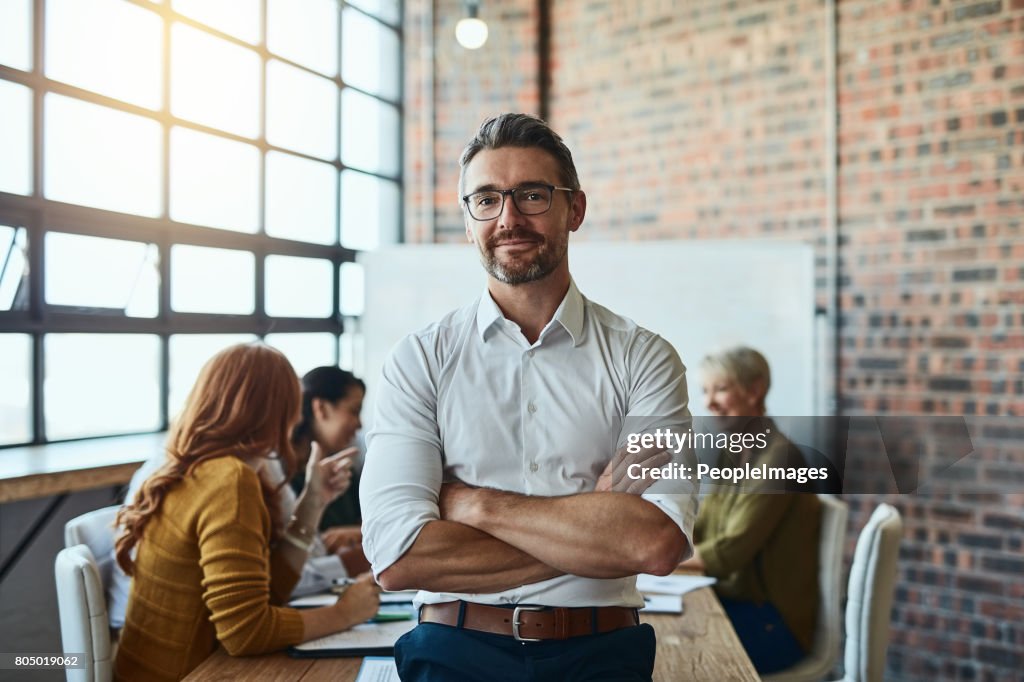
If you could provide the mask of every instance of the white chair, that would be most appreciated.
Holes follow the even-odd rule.
[[[115,530],[113,526],[117,513],[121,507],[118,504],[83,514],[68,521],[65,526],[65,548],[83,544],[88,547],[98,568],[99,574],[106,596],[108,614],[113,599],[121,599],[126,601],[126,597],[120,597],[112,593],[111,589],[114,566],[113,552],[115,537]]]
[[[85,654],[85,669],[67,669],[67,681],[72,682],[106,682],[112,678],[112,653],[105,592],[98,567],[88,547],[82,543],[59,551],[55,563],[55,573],[63,648],[64,653]]]
[[[881,682],[885,676],[886,651],[889,647],[889,623],[896,578],[900,539],[903,534],[903,522],[895,508],[882,503],[871,515],[857,539],[857,548],[853,554],[846,606],[846,648],[844,654],[846,673],[841,682]],[[821,680],[835,664],[835,654],[829,658],[830,662],[826,668],[812,671],[808,665],[811,659],[816,659],[819,645],[838,646],[838,640],[833,644],[833,621],[838,622],[838,616],[831,620],[830,610],[833,600],[837,605],[841,599],[838,586],[833,597],[826,602],[823,594],[818,617],[818,631],[811,653],[794,668],[763,678],[772,682],[796,680]],[[845,528],[847,513],[843,502],[844,508],[842,515]],[[830,622],[822,624],[822,616],[829,617]],[[822,627],[828,631],[827,637],[823,637]],[[822,528],[825,521],[822,514]]]
[[[894,507],[883,503],[876,508],[858,538],[850,574],[846,612],[845,676],[842,682],[881,682],[884,676],[894,587],[896,582],[899,547],[903,531],[903,524],[899,513]]]
[[[812,648],[808,655],[794,666],[786,670],[764,676],[762,680],[774,682],[820,682],[835,666],[839,657],[841,634],[841,619],[843,556],[849,510],[846,503],[832,496],[819,495],[822,504],[819,546],[819,570],[818,579],[819,601],[817,624]]]

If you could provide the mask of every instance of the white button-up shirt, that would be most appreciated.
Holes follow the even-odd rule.
[[[400,341],[386,362],[375,402],[375,416],[360,486],[365,551],[377,576],[408,551],[424,524],[439,519],[438,494],[443,480],[457,479],[472,486],[484,486],[534,496],[557,496],[594,491],[597,479],[630,432],[666,427],[683,434],[691,426],[684,367],[672,346],[662,338],[584,298],[572,282],[565,297],[534,345],[529,343],[516,324],[506,319],[489,294]],[[497,593],[477,594],[419,592],[418,603],[434,603],[458,599],[487,604],[533,604],[551,606],[643,606],[643,601],[635,586],[635,578],[595,579],[566,575]],[[642,496],[666,513],[691,541],[696,512],[696,484],[658,481]]]

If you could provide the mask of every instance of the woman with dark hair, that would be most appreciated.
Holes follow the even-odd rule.
[[[116,561],[134,579],[113,676],[120,680],[179,680],[221,645],[232,655],[262,654],[342,630],[371,618],[378,608],[378,589],[368,575],[349,588],[334,605],[301,611],[280,607],[298,578],[324,507],[349,485],[349,463],[345,455],[327,457],[313,447],[307,467],[307,482],[288,521],[280,519],[277,475],[267,463],[274,457],[287,478],[295,470],[297,459],[290,436],[299,416],[300,388],[291,365],[280,352],[262,344],[242,344],[221,351],[205,365],[168,437],[167,460],[143,485],[134,502],[118,512],[118,525],[124,528],[116,543]]]
[[[325,453],[337,453],[353,460],[359,451],[352,445],[361,426],[360,415],[365,394],[365,383],[351,373],[336,366],[321,366],[311,370],[301,378],[302,398],[301,418],[292,435],[292,444],[300,459],[304,459],[317,447]],[[324,510],[320,523],[324,545],[328,551],[338,555],[350,575],[370,570],[362,550],[360,529],[361,517],[358,498],[358,472],[352,470],[350,486]],[[305,476],[301,473],[292,480],[292,488],[298,493],[305,484]]]

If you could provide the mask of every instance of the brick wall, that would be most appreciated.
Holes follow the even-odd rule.
[[[845,414],[1024,415],[1024,35],[1024,0],[844,0],[837,11],[838,199],[840,242],[840,411]],[[732,1],[716,0],[551,0],[550,118],[572,147],[590,203],[581,239],[766,238],[803,240],[817,246],[819,302],[824,303],[826,73],[825,6],[820,0]],[[1020,680],[1024,661],[1024,492],[1006,493],[1007,481],[1024,491],[1024,428],[993,430],[976,439],[977,463],[963,474],[991,493],[964,495],[950,481],[918,496],[851,497],[848,561],[859,530],[878,501],[899,507],[906,522],[887,679]],[[483,116],[503,110],[537,111],[535,1],[484,2],[481,15],[491,24],[491,41],[479,54],[462,51],[452,38],[459,2],[434,0],[435,62],[424,66],[434,76],[434,204],[409,195],[409,209],[433,214],[437,230],[410,241],[462,239],[462,223],[453,201],[458,151]],[[406,11],[414,14],[428,4],[409,0]],[[416,182],[417,170],[409,165],[408,182]]]

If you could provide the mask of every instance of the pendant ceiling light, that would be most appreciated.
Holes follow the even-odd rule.
[[[478,49],[486,43],[488,36],[488,25],[478,17],[480,3],[476,0],[468,0],[465,4],[467,16],[459,20],[455,27],[456,38],[459,44],[468,49]]]

